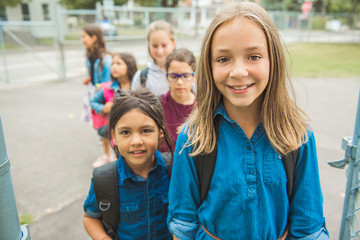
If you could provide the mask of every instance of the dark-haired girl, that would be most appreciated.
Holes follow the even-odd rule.
[[[120,206],[119,218],[117,232],[119,239],[170,239],[172,238],[167,228],[166,222],[168,199],[169,177],[167,171],[167,167],[158,149],[160,141],[165,140],[172,150],[170,140],[164,129],[164,120],[162,107],[159,99],[147,89],[137,89],[139,90],[129,91],[119,90],[119,97],[114,98],[114,103],[111,109],[109,125],[114,144],[114,149],[118,157],[117,166]],[[84,207],[85,214],[83,220],[85,228],[92,239],[111,239],[106,233],[101,223],[101,213],[96,200],[94,192],[93,184],[91,183],[89,194],[85,202]]]

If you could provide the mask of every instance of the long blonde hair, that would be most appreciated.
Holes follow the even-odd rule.
[[[192,146],[195,147],[191,155],[193,156],[203,153],[210,153],[215,147],[216,138],[213,117],[222,95],[216,87],[213,79],[210,58],[211,60],[211,45],[213,36],[216,30],[223,24],[239,17],[247,18],[262,29],[265,34],[270,62],[269,81],[267,86],[263,93],[263,101],[261,111],[261,120],[272,146],[281,154],[285,154],[300,147],[303,143],[307,141],[307,126],[306,122],[308,118],[304,112],[298,108],[295,101],[290,96],[289,91],[295,97],[292,85],[288,75],[283,46],[278,32],[273,22],[264,9],[257,4],[249,2],[240,2],[228,4],[216,15],[208,28],[203,40],[200,58],[197,70],[197,104],[196,108],[189,117],[185,130],[189,138],[184,147]]]

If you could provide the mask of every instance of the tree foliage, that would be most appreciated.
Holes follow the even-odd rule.
[[[20,0],[0,0],[0,7],[14,7],[19,4],[23,2]]]
[[[102,1],[94,0],[60,0],[60,3],[65,6],[66,6],[67,9],[96,9],[96,2],[100,2],[102,5]],[[127,3],[129,1],[127,0],[114,0],[114,5],[122,5]],[[4,0],[0,0],[0,1],[4,1]],[[6,0],[5,1],[9,1],[7,0]]]
[[[351,13],[360,13],[360,0],[313,0],[313,11],[317,12],[328,13],[348,12]],[[304,1],[305,0],[286,0],[282,1],[278,0],[262,0],[261,2],[264,7],[268,10],[275,11],[301,11],[301,7]]]

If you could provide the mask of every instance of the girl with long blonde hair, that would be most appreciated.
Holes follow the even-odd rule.
[[[255,3],[243,2],[228,4],[215,16],[204,37],[197,73],[197,106],[182,129],[177,140],[169,196],[169,207],[168,224],[173,236],[182,239],[328,239],[322,207],[323,201],[319,177],[315,141],[314,136],[307,123],[307,116],[296,104],[289,93],[293,90],[286,69],[284,51],[279,34],[274,24],[264,9]],[[207,196],[203,202],[200,198],[198,173],[195,162],[198,155],[211,153],[216,147],[217,153],[215,166]],[[297,151],[297,163],[294,174],[292,195],[288,198],[286,173],[281,159],[292,151]]]

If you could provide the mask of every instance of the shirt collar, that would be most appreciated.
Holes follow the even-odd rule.
[[[119,172],[118,181],[119,179],[121,183],[124,183],[125,180],[130,179],[134,180],[135,181],[147,181],[144,178],[134,173],[126,163],[123,157],[121,156],[120,156],[117,162],[118,174]],[[156,170],[160,167],[158,166],[165,167],[166,169],[166,165],[162,157],[160,152],[157,150],[155,153],[155,164],[153,168],[153,169],[150,170],[149,174],[154,171],[158,171]]]
[[[215,111],[213,119],[214,119],[214,121],[217,116],[221,116],[228,122],[234,124],[238,124],[233,120],[231,120],[227,114],[224,106],[222,102],[223,101],[220,101]],[[260,122],[257,127],[251,139],[251,141],[257,141],[265,132],[265,130],[262,123]]]
[[[117,80],[114,80],[111,85],[110,88],[113,89],[120,89],[120,86]]]

